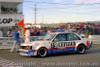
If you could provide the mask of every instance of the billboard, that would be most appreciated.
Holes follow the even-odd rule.
[[[18,24],[22,19],[23,21],[23,15],[19,14],[21,15],[1,15],[0,18],[0,27],[9,26],[14,26]]]

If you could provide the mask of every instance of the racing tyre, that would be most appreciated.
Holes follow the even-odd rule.
[[[79,45],[77,49],[77,53],[81,54],[85,53],[86,50],[85,45]]]
[[[47,49],[45,48],[40,48],[38,52],[38,56],[41,57],[46,57],[48,53]]]

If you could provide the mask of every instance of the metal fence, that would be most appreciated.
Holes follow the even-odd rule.
[[[0,49],[10,49],[14,43],[13,37],[4,37],[0,38]],[[33,41],[40,39],[41,39],[45,36],[31,36],[30,38],[30,42]],[[21,41],[20,39],[21,43],[24,43],[25,39],[24,41],[24,37],[21,37]]]

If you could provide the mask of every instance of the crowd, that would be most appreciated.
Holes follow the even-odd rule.
[[[34,27],[30,28],[31,37],[32,36],[42,36],[46,34],[48,31],[48,33],[57,32],[63,32],[69,29],[74,29],[76,33],[79,33],[93,35],[100,35],[100,24],[97,24],[97,25],[93,23],[82,23],[78,24],[80,23],[76,24],[75,23],[73,24],[65,24],[55,28],[56,27],[46,27],[40,28],[40,29],[35,27],[33,28]],[[70,25],[70,26],[69,27],[69,25]]]
[[[35,27],[31,27],[29,28],[30,32],[30,36],[43,36],[47,33],[58,32],[63,32],[69,29],[74,29],[76,33],[82,34],[95,35],[100,35],[100,24],[98,23],[99,24],[93,23],[73,23],[71,24],[62,24],[61,26],[57,27],[40,27],[42,28]],[[14,31],[11,29],[9,29],[7,33],[7,37],[13,37],[14,35]],[[1,28],[0,33],[0,37],[3,37],[3,32],[2,34],[3,30]]]
[[[100,23],[80,23],[76,24],[72,24],[71,27],[71,28],[75,29],[77,33],[85,33],[83,34],[88,33],[90,35],[100,35]]]
[[[58,32],[65,32],[63,31],[65,30],[60,27],[56,28],[50,27],[39,28],[41,29],[35,27],[33,28],[34,27],[30,28],[31,37],[32,36],[43,36],[47,33]]]

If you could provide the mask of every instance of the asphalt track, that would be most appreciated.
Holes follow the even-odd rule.
[[[0,50],[0,67],[100,67],[100,45],[93,45],[93,47],[91,49],[87,50],[85,54],[81,54],[69,53],[64,53],[49,55],[49,56],[44,58],[36,57],[28,57],[20,56],[19,53],[13,52],[15,53],[10,53],[10,50]]]

